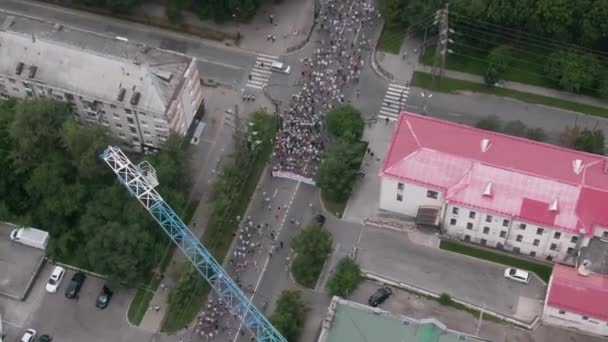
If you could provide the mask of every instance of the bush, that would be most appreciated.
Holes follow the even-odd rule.
[[[295,290],[284,290],[277,301],[277,305],[275,310],[269,318],[270,321],[277,330],[289,341],[297,341],[302,331],[304,325],[306,308],[301,296],[301,291],[293,289]]]
[[[547,136],[545,132],[542,128],[528,128],[525,135],[526,138],[531,140],[540,141],[545,141],[547,140]]]
[[[330,232],[318,225],[309,225],[298,235],[292,239],[292,246],[297,255],[293,261],[292,266],[292,272],[295,279],[298,283],[309,288],[314,288],[316,284],[325,262],[332,249],[332,244],[333,240]]]
[[[439,298],[438,301],[441,305],[449,306],[453,305],[453,300],[452,300],[450,295],[446,293],[442,293]]]
[[[326,115],[326,120],[327,128],[331,136],[335,138],[351,142],[357,142],[361,140],[363,133],[365,124],[362,118],[361,112],[350,106],[343,106],[330,111]]]
[[[583,54],[573,51],[558,51],[549,55],[545,68],[545,71],[548,77],[555,80],[561,89],[572,92],[580,92],[586,89],[588,90],[594,88],[597,74],[599,70],[598,62],[592,54]]]
[[[501,80],[501,77],[513,59],[511,46],[507,45],[501,45],[491,50],[488,56],[488,65],[486,70],[484,74],[484,80],[487,85],[492,86],[497,82]]]
[[[501,129],[501,123],[499,119],[496,115],[490,115],[478,121],[475,127],[478,128],[491,131],[500,131]]]
[[[516,120],[514,121],[510,121],[506,123],[501,132],[511,135],[522,137],[526,136],[527,128],[525,124],[521,121],[520,120]]]
[[[341,259],[327,285],[330,296],[339,296],[346,299],[352,291],[356,289],[363,279],[360,268],[357,263],[347,256],[346,258]]]

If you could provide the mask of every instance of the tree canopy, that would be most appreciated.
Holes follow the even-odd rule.
[[[48,253],[51,258],[108,275],[111,282],[124,281],[135,286],[158,261],[167,242],[164,235],[141,206],[116,180],[114,175],[98,156],[112,141],[106,130],[97,126],[80,127],[72,120],[69,108],[63,104],[45,100],[12,100],[0,102],[0,168],[2,172],[0,179],[0,219],[49,231],[51,236]],[[187,187],[187,177],[184,173],[187,154],[180,149],[180,139],[172,136],[168,139],[167,150],[148,158],[152,165],[156,167],[160,183],[157,189],[177,210],[186,204],[182,193]]]
[[[327,286],[330,296],[339,296],[346,299],[358,286],[363,281],[363,277],[360,269],[357,263],[349,257],[346,257],[340,260],[332,276],[328,281]]]
[[[350,143],[342,141],[336,141],[330,146],[319,168],[316,179],[316,184],[323,192],[328,199],[338,202],[347,200],[350,195],[354,184],[360,174],[360,166],[366,150],[366,144],[361,142],[354,143]]]
[[[356,142],[361,140],[363,133],[365,124],[362,118],[361,112],[350,106],[343,106],[330,111],[326,115],[326,122],[328,131],[333,138]]]
[[[331,251],[333,240],[331,233],[327,230],[317,224],[307,226],[301,233],[293,238],[291,244],[297,255],[293,261],[292,266],[292,272],[297,282],[309,288],[314,288],[326,259]]]
[[[297,341],[302,331],[305,322],[306,308],[300,291],[296,289],[283,291],[277,301],[275,310],[269,319],[273,325],[288,341],[292,342]]]

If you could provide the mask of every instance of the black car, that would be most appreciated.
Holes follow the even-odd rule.
[[[325,216],[321,214],[319,214],[314,217],[314,220],[318,225],[323,226],[326,220]]]
[[[46,334],[43,335],[42,335],[38,338],[38,342],[50,342],[52,341],[52,337]]]
[[[103,309],[107,307],[112,297],[113,293],[106,285],[104,285],[101,292],[97,298],[96,303],[96,307]]]
[[[392,293],[391,289],[387,287],[381,287],[369,298],[368,303],[371,307],[376,307],[381,304],[387,299],[389,298]]]
[[[65,294],[66,298],[77,298],[78,293],[80,290],[86,278],[85,274],[81,272],[77,272],[72,278],[66,289]]]

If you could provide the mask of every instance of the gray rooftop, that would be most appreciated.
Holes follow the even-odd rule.
[[[27,76],[28,67],[32,65],[38,67],[34,79],[61,88],[67,89],[79,94],[85,94],[108,101],[115,101],[121,88],[125,88],[126,92],[123,103],[128,104],[132,94],[137,91],[142,94],[137,107],[157,113],[165,112],[183,79],[183,74],[191,61],[189,57],[102,35],[66,26],[27,17],[10,15],[0,11],[0,73],[14,75],[18,63],[23,62],[25,66],[22,76]],[[170,73],[171,79],[166,80]]]
[[[581,248],[581,252],[578,258],[579,265],[583,260],[589,260],[591,264],[590,268],[592,272],[601,274],[608,275],[608,241],[605,241],[597,237],[593,237],[590,241],[588,246]]]
[[[336,309],[329,329],[324,329],[318,342],[368,342],[372,341],[393,342],[478,342],[486,341],[466,334],[450,330],[440,322],[432,318],[419,320],[400,315],[395,315],[385,311],[334,297],[332,304]]]

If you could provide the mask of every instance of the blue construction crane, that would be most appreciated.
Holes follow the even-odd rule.
[[[112,169],[120,181],[139,201],[169,236],[177,245],[198,271],[208,282],[216,293],[230,308],[230,312],[239,316],[243,323],[256,337],[258,342],[288,342],[255,307],[221,266],[192,233],[172,209],[154,189],[158,183],[154,169],[149,163],[145,161],[135,166],[125,155],[119,147],[109,146],[100,156]]]

